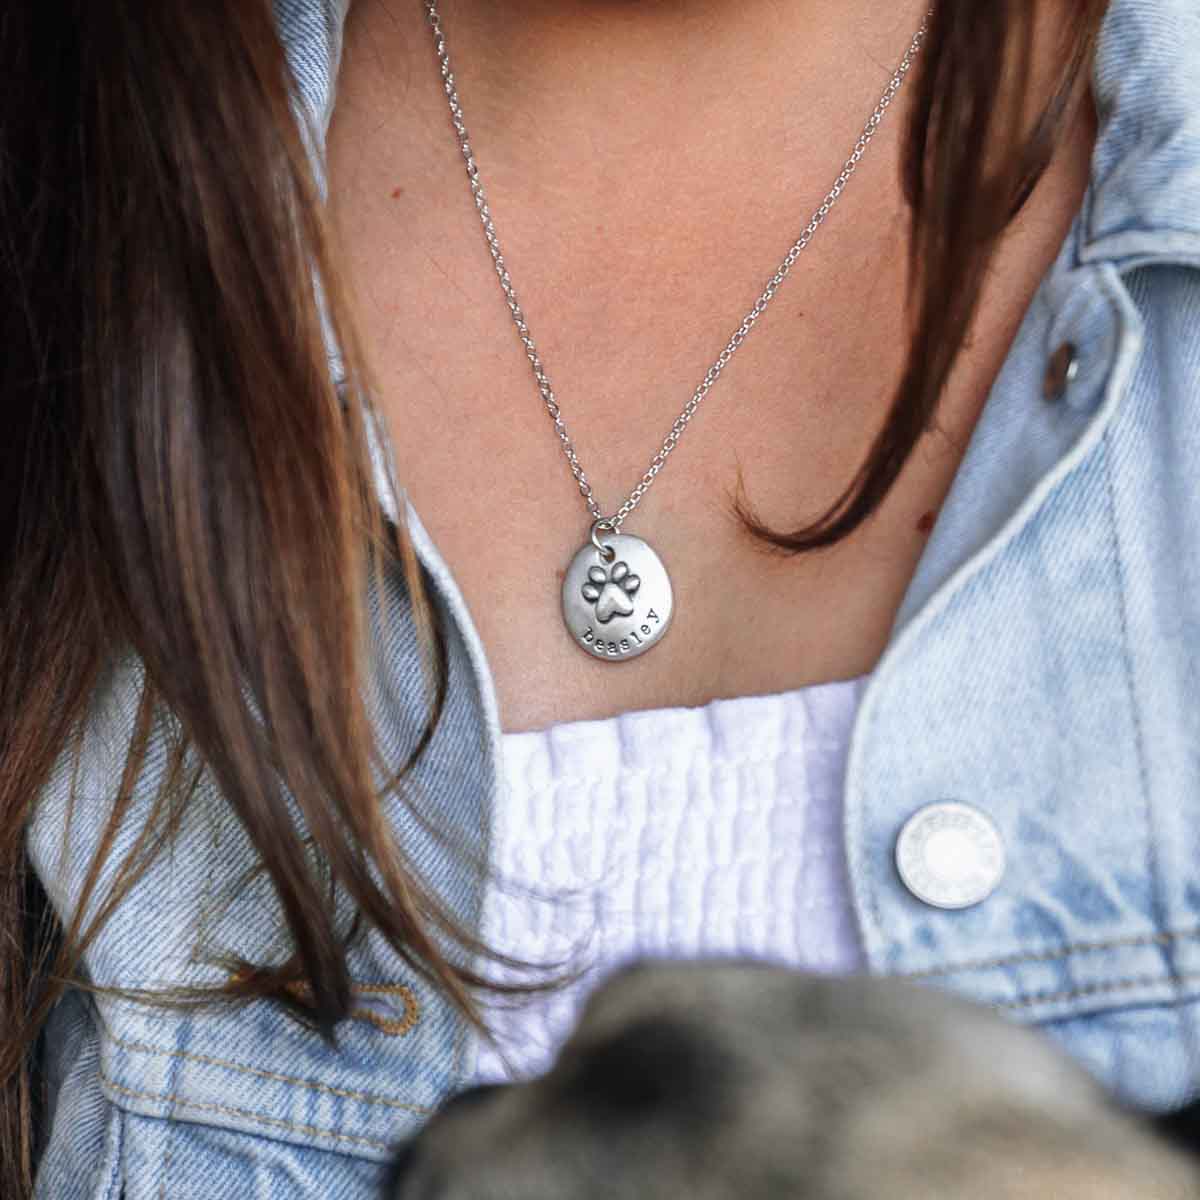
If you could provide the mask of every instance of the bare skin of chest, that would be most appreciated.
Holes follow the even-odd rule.
[[[560,580],[592,522],[558,444],[502,297],[475,213],[427,40],[400,56],[385,47],[429,35],[408,15],[401,32],[362,0],[352,15],[328,149],[331,207],[402,484],[461,587],[492,667],[505,731],[852,678],[873,669],[1015,329],[1079,208],[1094,131],[1087,113],[1000,249],[972,337],[954,372],[938,417],[877,515],[842,544],[815,554],[782,558],[749,535],[730,511],[739,470],[755,510],[774,527],[793,528],[823,512],[854,474],[886,412],[905,358],[905,213],[897,181],[903,112],[891,113],[839,204],[709,396],[624,532],[646,538],[668,566],[675,593],[675,623],[660,644],[631,662],[598,662],[576,647],[560,619]],[[466,115],[510,271],[579,455],[603,510],[613,512],[638,481],[666,431],[828,188],[887,79],[886,52],[851,63],[825,128],[768,133],[722,109],[731,127],[663,114],[643,129],[596,130],[597,149],[554,172],[526,168],[564,143],[557,128],[515,142],[512,128],[482,104],[474,121],[463,67],[456,65]],[[526,147],[488,171],[487,138]]]

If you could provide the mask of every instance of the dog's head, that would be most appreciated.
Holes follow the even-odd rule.
[[[1033,1196],[1085,1200],[1177,1200],[1200,1195],[1200,1179],[1190,1159],[1137,1119],[1119,1110],[1083,1071],[1035,1034],[943,993],[884,979],[829,979],[750,964],[640,965],[614,977],[592,997],[578,1028],[548,1075],[523,1085],[472,1089],[449,1102],[399,1157],[388,1194],[396,1200],[628,1200],[670,1196],[698,1200],[764,1200],[768,1197],[803,1197],[807,1200],[958,1200],[1029,1200]]]

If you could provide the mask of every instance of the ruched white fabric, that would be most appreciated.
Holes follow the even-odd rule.
[[[571,723],[503,737],[504,786],[494,819],[491,860],[496,874],[486,894],[482,935],[487,944],[520,960],[582,966],[581,978],[561,990],[493,1005],[488,1014],[501,1048],[478,1046],[475,1079],[488,1082],[544,1069],[572,1026],[582,1001],[600,977],[634,956],[747,955],[820,971],[854,971],[862,961],[847,888],[841,829],[841,796],[850,731],[867,675],[777,694],[715,701],[703,707],[639,711],[607,719]]]

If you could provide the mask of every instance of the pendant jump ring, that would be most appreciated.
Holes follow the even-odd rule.
[[[615,552],[612,547],[601,542],[598,536],[599,531],[604,530],[616,534],[616,527],[612,518],[599,518],[592,525],[590,535],[591,542],[605,562],[610,562],[615,556]]]

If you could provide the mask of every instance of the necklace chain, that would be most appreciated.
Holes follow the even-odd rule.
[[[529,329],[501,250],[478,167],[474,157],[457,92],[436,0],[424,0],[453,122],[465,163],[472,193],[503,293],[561,447],[587,506],[598,527],[616,532],[648,491],[700,405],[789,274],[794,265],[840,197],[908,73],[926,35],[929,13],[924,18],[835,182],[750,309],[675,420],[638,484],[612,516],[605,518],[562,419],[561,410]]]

